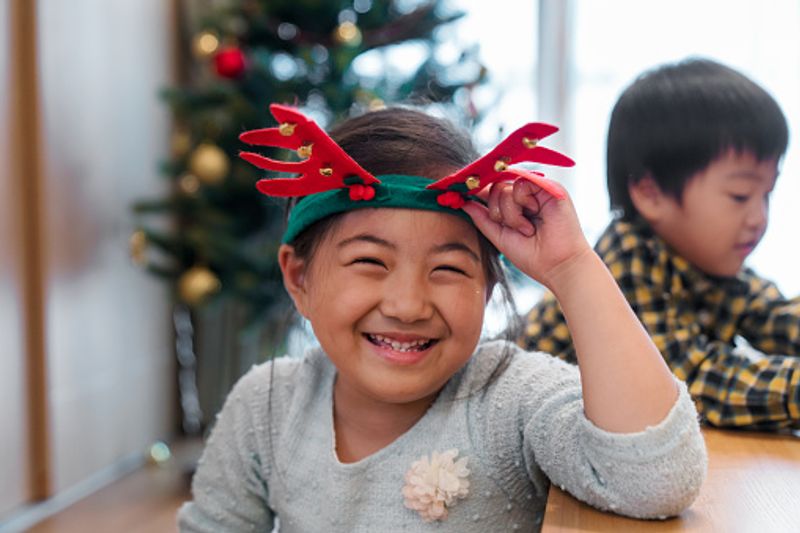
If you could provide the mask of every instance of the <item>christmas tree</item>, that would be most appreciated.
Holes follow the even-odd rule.
[[[446,66],[436,59],[442,30],[461,15],[446,12],[442,1],[420,2],[377,0],[332,1],[302,0],[239,0],[207,4],[204,10],[195,2],[186,5],[200,12],[189,17],[186,44],[189,67],[181,84],[163,91],[174,117],[171,159],[164,164],[164,173],[173,185],[167,198],[144,200],[134,206],[142,227],[132,236],[133,257],[146,265],[148,270],[173,282],[179,299],[194,307],[229,298],[245,304],[250,324],[265,324],[274,313],[284,314],[286,303],[275,258],[283,223],[283,206],[255,192],[254,183],[261,177],[255,168],[234,156],[244,147],[237,138],[242,131],[274,124],[267,107],[273,102],[297,105],[324,127],[347,115],[399,101],[421,100],[448,104],[469,121],[477,118],[468,96],[469,89],[484,78],[473,50],[463,52],[455,62]],[[400,73],[383,59],[408,44],[422,59],[411,73]],[[163,218],[175,221],[170,230],[163,230]]]
[[[448,115],[469,125],[479,119],[469,96],[472,88],[483,81],[485,72],[476,59],[476,49],[454,52],[449,45],[450,62],[439,52],[460,13],[448,12],[441,1],[360,0],[344,1],[290,0],[189,0],[182,5],[186,8],[180,83],[163,91],[175,121],[170,158],[163,165],[163,173],[171,184],[167,197],[141,200],[133,206],[139,226],[130,239],[133,259],[174,286],[177,302],[175,324],[184,430],[196,433],[219,407],[231,384],[253,363],[281,352],[290,321],[289,302],[282,285],[276,254],[284,224],[284,206],[256,192],[255,183],[264,175],[235,155],[245,147],[237,138],[242,131],[275,125],[267,107],[274,102],[295,105],[324,127],[344,117],[395,102],[421,102],[446,108]],[[226,331],[196,345],[195,322],[200,322],[200,334],[224,321]],[[199,394],[196,385],[193,346],[197,346]],[[213,311],[236,308],[236,320],[229,320],[229,313]],[[278,159],[290,159],[294,154],[264,153]]]
[[[460,13],[448,12],[442,1],[336,0],[185,0],[180,83],[163,91],[174,120],[171,155],[163,165],[163,174],[171,183],[166,197],[140,200],[133,206],[139,228],[130,238],[133,259],[174,286],[176,298],[175,328],[184,429],[191,434],[199,430],[218,409],[230,386],[252,363],[282,352],[288,326],[289,302],[282,285],[276,254],[284,224],[284,205],[257,192],[254,185],[264,174],[235,156],[245,147],[237,138],[242,131],[275,125],[267,107],[274,102],[295,105],[324,127],[344,117],[395,102],[421,102],[442,107],[450,117],[469,125],[479,119],[470,98],[472,88],[484,80],[484,70],[477,60],[475,47],[462,52],[448,42]],[[222,324],[225,331],[205,340],[203,334]],[[265,152],[275,158],[290,159],[295,154]],[[194,346],[198,356],[197,386]],[[226,309],[236,308],[235,321]]]

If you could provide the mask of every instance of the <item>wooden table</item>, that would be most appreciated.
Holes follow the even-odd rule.
[[[709,454],[708,476],[699,496],[693,505],[678,517],[662,521],[638,521],[599,511],[577,500],[555,487],[551,486],[542,529],[543,533],[558,533],[583,531],[600,532],[653,532],[676,531],[734,533],[800,533],[800,437],[793,435],[780,435],[721,430],[707,428],[703,430]]]

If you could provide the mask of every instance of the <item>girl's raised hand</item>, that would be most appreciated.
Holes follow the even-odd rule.
[[[476,202],[468,202],[463,208],[470,216],[480,231],[521,271],[550,288],[560,278],[559,274],[566,269],[571,262],[591,249],[582,231],[572,202],[565,190],[558,183],[542,178],[536,178],[547,182],[548,188],[563,194],[563,198],[557,198],[541,187],[521,177],[513,182],[501,182],[493,184],[488,194],[487,205]]]

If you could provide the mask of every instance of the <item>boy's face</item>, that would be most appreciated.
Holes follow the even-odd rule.
[[[454,215],[419,210],[383,208],[355,210],[347,214],[321,242],[302,279],[302,286],[294,294],[299,311],[309,319],[319,342],[338,370],[336,385],[337,392],[362,401],[396,404],[430,400],[453,374],[468,361],[479,340],[488,292],[476,228]]]
[[[770,195],[774,187],[778,172],[776,159],[759,162],[752,154],[730,151],[717,159],[687,182],[680,202],[658,190],[656,199],[647,215],[640,210],[658,235],[682,256],[701,270],[711,275],[731,277],[738,273],[747,257],[760,241],[767,227]]]

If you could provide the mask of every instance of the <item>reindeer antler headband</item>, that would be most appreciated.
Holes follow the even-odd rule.
[[[290,243],[302,231],[313,223],[333,214],[368,207],[396,207],[440,211],[469,217],[460,210],[468,196],[474,196],[492,183],[521,178],[528,179],[557,197],[564,197],[562,193],[543,180],[540,172],[510,168],[514,164],[527,161],[560,166],[574,166],[574,161],[558,152],[538,145],[538,141],[559,130],[554,126],[542,123],[529,123],[512,133],[487,154],[457,172],[436,181],[418,176],[390,175],[373,176],[359,165],[315,123],[291,107],[272,103],[270,110],[280,126],[244,132],[239,139],[248,144],[294,149],[303,160],[296,162],[277,161],[252,152],[241,152],[239,156],[261,169],[297,173],[299,177],[263,179],[256,183],[257,190],[269,196],[303,198],[291,211],[283,242]]]

